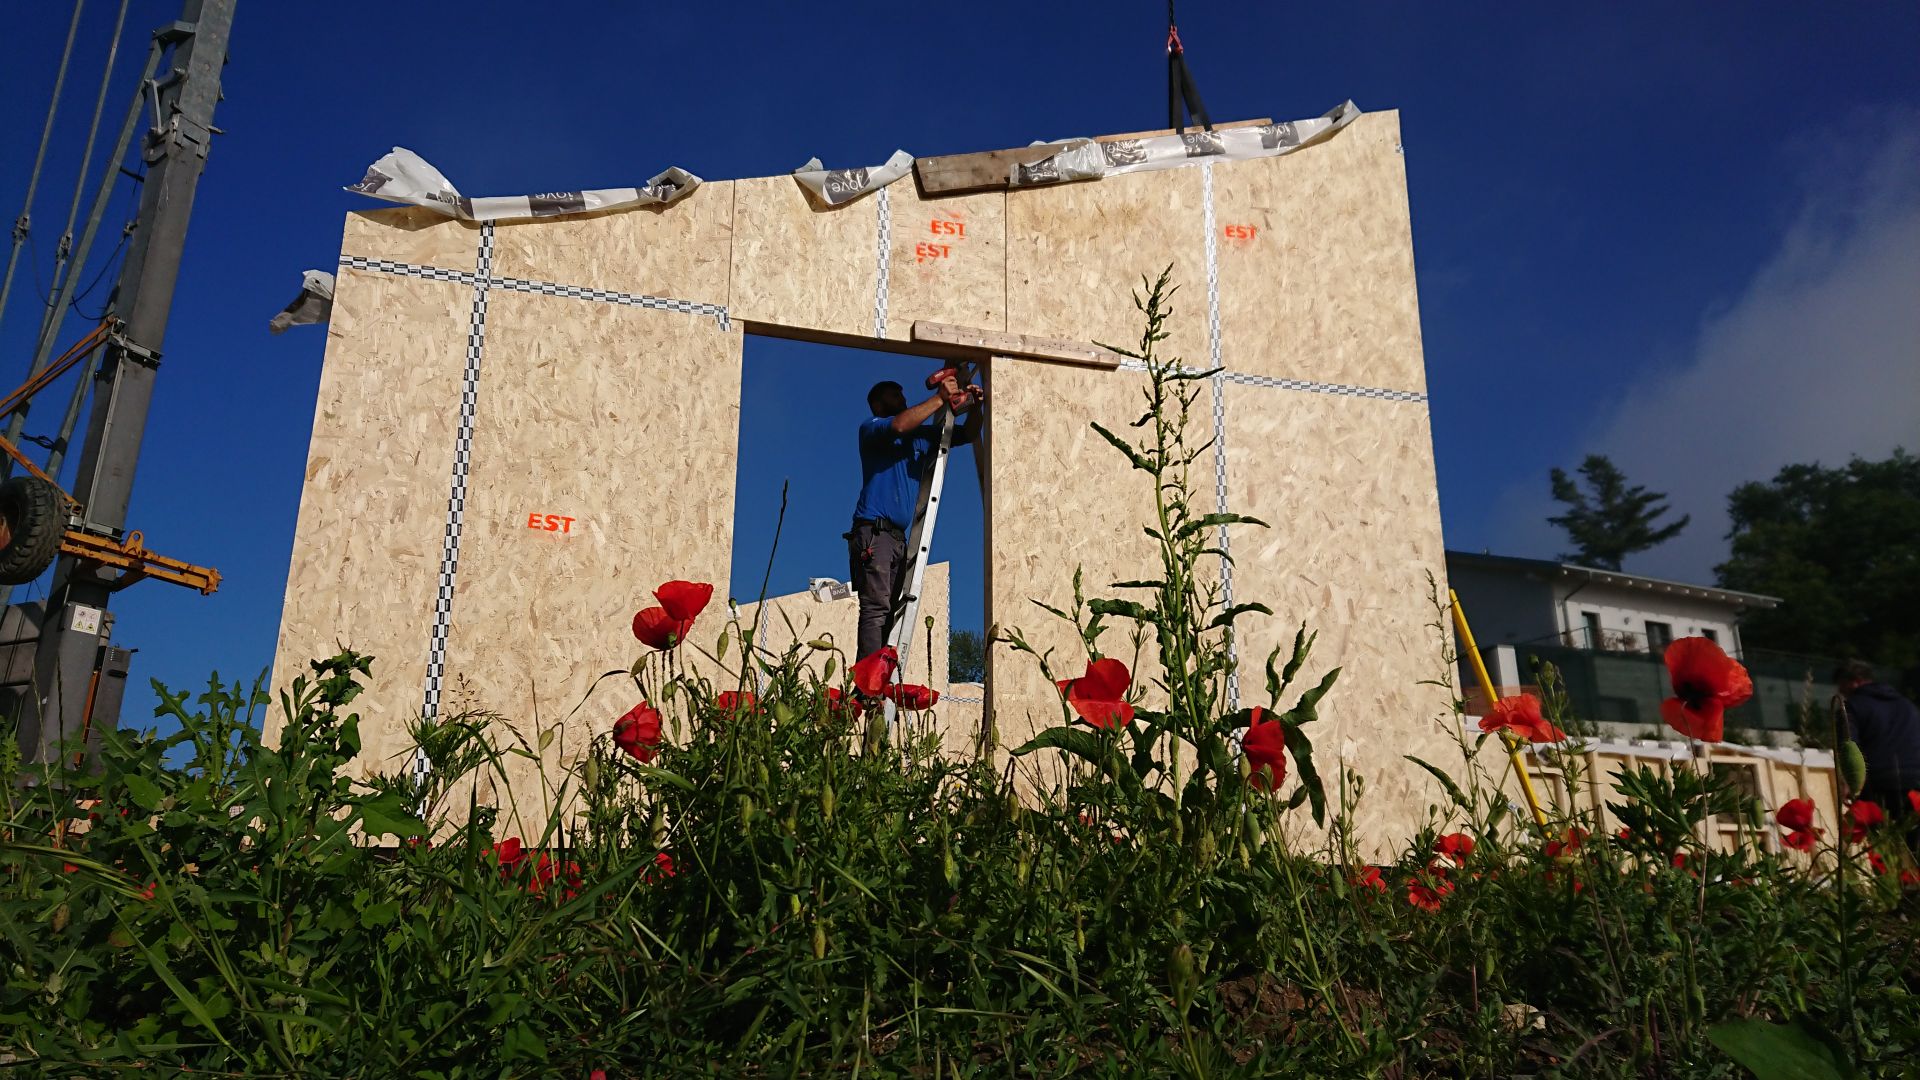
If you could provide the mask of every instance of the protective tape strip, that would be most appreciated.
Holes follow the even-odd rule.
[[[493,276],[488,270],[477,273],[384,260],[342,255],[339,261],[341,267],[427,279],[501,288],[521,292],[616,304],[711,317],[722,331],[731,330],[730,314],[726,306],[708,303],[563,284],[554,282]]]
[[[1213,174],[1213,162],[1202,162],[1203,200],[1209,327],[1210,357],[1214,374],[1211,379],[1217,513],[1228,514],[1225,405],[1219,282]],[[1229,526],[1223,522],[1217,528],[1217,541],[1221,556],[1222,602],[1225,610],[1233,607],[1233,569],[1230,555]],[[1239,709],[1240,684],[1237,666],[1238,653],[1236,637],[1229,628],[1227,639],[1229,667],[1227,689],[1229,710]]]
[[[447,643],[456,578],[480,372],[484,353],[485,321],[494,247],[494,225],[487,223],[481,226],[465,366],[451,476],[450,493],[422,706],[423,719],[430,722],[437,718],[440,705]],[[423,781],[430,767],[423,751],[417,750],[413,764],[415,779]]]
[[[1426,393],[1275,377],[1225,370],[1221,374],[1226,382],[1246,385],[1383,400],[1423,403],[1429,399]],[[1129,358],[1120,360],[1117,369],[1138,372],[1148,371],[1147,364]],[[1200,374],[1204,369],[1184,367],[1179,370],[1183,374]]]
[[[881,186],[875,193],[877,212],[877,281],[874,337],[886,338],[889,292],[891,228],[889,189]]]

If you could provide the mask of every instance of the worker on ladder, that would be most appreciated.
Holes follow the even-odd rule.
[[[889,622],[909,567],[908,536],[913,526],[922,483],[935,456],[942,431],[943,409],[963,416],[952,432],[952,443],[972,443],[980,429],[981,387],[957,383],[959,372],[948,367],[929,380],[938,391],[923,402],[909,407],[901,384],[889,380],[874,384],[867,396],[872,415],[858,426],[858,442],[862,479],[848,540],[851,578],[859,600],[857,657],[868,657],[887,643],[891,629]]]

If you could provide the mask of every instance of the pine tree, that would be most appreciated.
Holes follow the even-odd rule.
[[[1588,455],[1578,469],[1589,491],[1583,491],[1561,468],[1550,471],[1553,498],[1569,507],[1565,513],[1548,518],[1550,523],[1565,530],[1576,551],[1559,557],[1563,560],[1594,568],[1619,571],[1624,557],[1651,548],[1679,534],[1690,521],[1690,514],[1664,525],[1657,522],[1670,511],[1664,493],[1650,492],[1640,485],[1629,486],[1623,473],[1604,455]]]

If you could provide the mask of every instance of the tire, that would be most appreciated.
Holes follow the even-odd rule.
[[[33,581],[50,566],[57,555],[64,532],[63,497],[55,486],[34,476],[24,475],[11,478],[0,484],[0,512],[11,532],[11,541],[0,553],[0,585],[19,585]]]

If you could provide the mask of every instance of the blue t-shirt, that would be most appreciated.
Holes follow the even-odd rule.
[[[854,512],[856,518],[889,520],[904,531],[911,529],[921,476],[932,457],[940,430],[931,420],[906,434],[896,434],[892,429],[892,417],[868,418],[858,426],[858,445],[862,471],[862,484]]]

